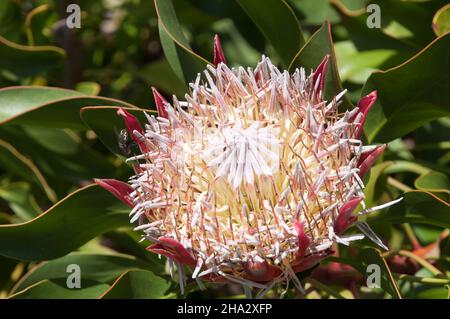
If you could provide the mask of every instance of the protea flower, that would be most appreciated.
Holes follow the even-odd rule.
[[[384,248],[383,242],[370,230],[367,224],[357,221],[357,216],[388,206],[394,202],[371,208],[365,208],[362,178],[386,145],[363,145],[361,138],[365,118],[376,98],[376,91],[362,98],[354,109],[339,114],[338,107],[345,90],[330,101],[324,100],[323,93],[328,57],[309,76],[302,67],[291,74],[281,71],[264,55],[256,68],[228,68],[216,36],[215,47],[215,66],[210,65],[190,85],[190,90],[182,102],[175,97],[170,104],[153,88],[158,116],[147,115],[148,122],[143,129],[137,119],[125,110],[119,110],[134,141],[142,153],[130,158],[135,171],[128,184],[111,180],[96,181],[131,207],[131,221],[140,223],[135,229],[143,232],[144,238],[152,242],[147,250],[167,257],[171,266],[177,265],[182,290],[186,279],[185,266],[191,269],[189,275],[198,281],[226,281],[242,284],[245,288],[261,288],[261,295],[277,283],[292,281],[301,290],[301,285],[295,273],[309,269],[330,254],[334,243],[348,245],[351,241],[363,238],[362,234],[344,236],[342,232],[355,223],[364,234]],[[357,213],[352,213],[360,204],[363,208]]]

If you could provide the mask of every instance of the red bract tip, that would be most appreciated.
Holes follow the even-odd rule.
[[[214,38],[214,66],[215,64],[216,68],[219,63],[223,63],[226,64],[226,60],[221,47],[220,40],[218,34],[216,34]]]
[[[362,197],[354,197],[348,201],[340,208],[339,213],[334,224],[334,229],[335,233],[339,235],[343,233],[351,224],[356,221],[356,216],[351,215],[353,211],[358,205],[362,199]]]
[[[360,158],[359,158],[357,166],[358,166],[360,170],[358,174],[361,177],[363,177],[373,164],[379,155],[382,154],[386,147],[386,144],[384,144],[379,146],[370,152],[365,153],[361,154]]]
[[[143,153],[147,153],[148,151],[147,147],[144,141],[135,136],[134,131],[136,131],[142,135],[144,135],[144,131],[142,128],[138,119],[127,111],[121,108],[119,108],[117,112],[118,115],[123,117],[124,119],[125,124],[129,133],[133,140],[138,146],[139,144],[140,149]]]
[[[360,138],[361,134],[362,136],[363,128],[365,123],[366,117],[368,113],[372,107],[374,105],[377,98],[377,91],[372,91],[372,92],[360,99],[357,105],[359,112],[358,114],[362,114],[362,118],[360,122],[356,127],[355,134],[355,138]]]
[[[158,92],[156,88],[152,87],[152,91],[156,106],[157,107],[158,115],[161,117],[168,119],[168,114],[166,110],[166,104],[168,104],[167,100]]]
[[[330,55],[326,55],[322,61],[316,69],[313,74],[313,83],[315,86],[320,76],[319,85],[317,89],[317,92],[322,92],[322,94],[324,90],[325,80],[327,69],[328,64],[330,57]]]
[[[133,193],[133,188],[128,184],[117,180],[111,179],[94,179],[94,182],[109,192],[124,203],[130,207],[134,207],[134,205],[129,195],[132,191]]]
[[[159,237],[158,242],[146,248],[151,252],[165,256],[177,263],[189,266],[192,268],[195,268],[196,262],[194,258],[186,249],[181,243],[174,239],[167,237]]]
[[[303,227],[303,225],[300,221],[296,221],[294,225],[297,233],[298,239],[298,247],[297,258],[303,258],[310,243],[310,242],[309,238],[305,235]]]

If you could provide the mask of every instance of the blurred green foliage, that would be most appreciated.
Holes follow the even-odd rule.
[[[117,136],[124,123],[116,116],[117,106],[124,106],[143,120],[142,109],[155,110],[150,86],[156,86],[167,98],[173,94],[183,98],[189,81],[213,59],[213,36],[218,33],[229,65],[255,66],[262,54],[270,56],[273,62],[291,70],[296,67],[315,68],[327,53],[332,57],[326,88],[327,96],[333,96],[346,87],[348,91],[344,106],[350,108],[366,93],[378,89],[379,100],[367,120],[365,130],[367,141],[389,143],[384,158],[372,171],[367,183],[367,203],[379,203],[405,196],[402,204],[368,218],[392,250],[381,255],[366,239],[353,248],[342,247],[337,262],[351,265],[365,276],[365,265],[372,262],[383,264],[382,290],[359,287],[357,292],[337,283],[314,286],[309,297],[449,298],[450,268],[449,229],[450,171],[450,67],[450,8],[445,0],[260,0],[99,0],[2,0],[0,6],[0,166],[0,297],[35,298],[141,298],[180,297],[178,286],[169,283],[164,264],[146,251],[137,234],[130,231],[126,208],[96,186],[87,186],[96,177],[126,179],[131,173],[117,144]],[[88,273],[81,290],[74,291],[65,287],[65,265],[78,262]],[[199,292],[195,285],[187,286],[188,296],[197,298],[239,295],[242,291],[232,286],[212,286],[205,292]],[[80,30],[65,27],[66,6],[77,2],[82,12]],[[381,27],[371,29],[366,26],[368,4],[377,4],[381,11]],[[407,274],[398,269],[398,259],[409,259]],[[96,272],[98,268],[107,269],[102,275]],[[291,290],[286,296],[296,297]]]

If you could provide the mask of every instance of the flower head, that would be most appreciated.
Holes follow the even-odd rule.
[[[295,273],[308,269],[330,254],[333,243],[349,244],[365,235],[342,236],[345,229],[356,223],[365,234],[380,245],[385,246],[365,223],[360,223],[353,212],[360,204],[363,208],[360,215],[391,204],[365,209],[362,177],[383,150],[385,146],[365,146],[360,138],[365,118],[376,98],[376,91],[364,97],[353,110],[339,113],[338,107],[345,90],[328,102],[323,97],[325,75],[329,59],[328,55],[315,71],[308,74],[302,67],[292,74],[278,69],[267,57],[263,57],[255,69],[228,68],[216,38],[215,66],[210,66],[190,84],[190,91],[181,102],[175,96],[170,104],[154,89],[154,94],[159,116],[147,116],[148,122],[143,129],[131,114],[121,110],[131,134],[142,153],[129,159],[134,162],[135,174],[129,181],[131,188],[126,194],[128,202],[132,202],[131,222],[137,221],[144,237],[153,243],[147,250],[168,257],[172,265],[177,264],[183,282],[185,264],[192,270],[191,276],[197,280],[228,281],[239,283],[247,287],[258,287],[265,291],[278,282],[292,280],[301,289]]]

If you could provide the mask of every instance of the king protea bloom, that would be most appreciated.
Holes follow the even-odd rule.
[[[140,153],[128,159],[133,165],[135,172],[127,184],[112,180],[96,180],[131,207],[131,222],[138,222],[136,229],[143,232],[143,236],[153,243],[147,250],[167,257],[172,270],[177,266],[182,289],[188,275],[202,284],[202,280],[240,283],[246,288],[261,288],[263,294],[276,283],[292,281],[301,290],[296,273],[307,270],[332,253],[331,246],[336,243],[347,245],[352,241],[362,239],[365,235],[384,248],[383,243],[370,229],[366,223],[357,221],[358,216],[390,205],[394,202],[371,208],[365,207],[362,178],[386,145],[363,145],[361,138],[365,118],[376,98],[375,91],[360,100],[356,108],[339,114],[338,107],[345,91],[326,102],[323,95],[328,56],[310,75],[301,67],[292,74],[278,69],[267,57],[263,57],[256,68],[228,68],[216,36],[215,47],[215,64],[210,66],[191,83],[189,92],[182,101],[173,96],[173,103],[168,102],[153,88],[158,116],[147,115],[148,122],[143,129],[138,120],[124,109],[119,110],[134,141],[139,147]],[[354,223],[364,234],[343,235],[344,231]],[[356,213],[352,212],[360,205],[362,209]]]

